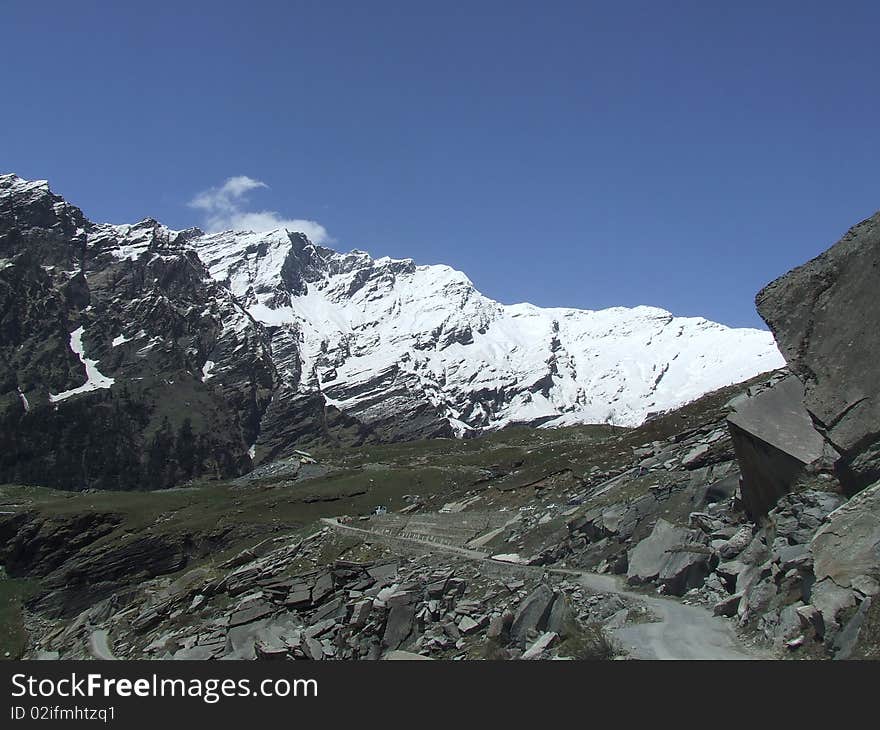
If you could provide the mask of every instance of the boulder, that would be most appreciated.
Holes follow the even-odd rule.
[[[372,600],[364,600],[355,604],[352,611],[350,622],[354,627],[359,628],[365,626],[373,606]]]
[[[704,512],[691,512],[689,515],[689,526],[700,529],[707,534],[711,534],[724,527],[724,523],[720,520]]]
[[[681,465],[687,469],[695,468],[700,465],[702,461],[709,453],[711,449],[710,445],[706,444],[698,444],[682,457]]]
[[[757,519],[773,508],[780,497],[788,492],[805,472],[805,468],[821,459],[825,451],[825,444],[822,437],[815,429],[809,414],[803,405],[804,387],[796,377],[788,377],[738,403],[727,419],[733,445],[742,475],[741,490],[743,505],[752,519]]]
[[[784,573],[792,569],[805,570],[811,566],[812,562],[812,558],[807,545],[799,544],[781,547],[775,554],[779,564],[780,570]]]
[[[555,633],[564,638],[568,631],[567,626],[570,620],[571,612],[568,599],[565,595],[560,593],[553,602],[547,621],[547,630]]]
[[[701,587],[710,572],[711,552],[706,546],[694,541],[670,552],[670,557],[658,576],[658,582],[666,589],[666,593],[677,596],[681,596],[691,589]]]
[[[654,580],[659,574],[667,559],[667,553],[676,546],[682,544],[691,532],[687,529],[676,527],[660,517],[656,523],[650,535],[641,541],[629,552],[627,580],[631,584],[642,584]]]
[[[850,659],[858,644],[858,640],[869,610],[871,605],[871,599],[866,599],[861,604],[856,612],[839,633],[836,637],[833,643],[832,648],[835,660],[843,660]]]
[[[771,283],[757,295],[756,302],[759,312],[771,329],[789,366],[805,385],[804,404],[826,439],[841,455],[836,465],[841,482],[852,494],[880,478],[880,394],[876,385],[880,380],[880,326],[880,297],[880,212],[848,230],[844,237],[824,253]]]
[[[229,618],[229,626],[234,627],[251,623],[272,614],[277,609],[271,604],[261,602],[257,604],[231,614]]]
[[[799,636],[803,636],[801,619],[797,609],[803,606],[793,604],[783,607],[779,614],[778,620],[774,628],[774,641],[778,644],[787,643]]]
[[[713,614],[717,616],[732,617],[736,615],[743,595],[742,593],[736,593],[721,600],[714,605],[713,610]]]
[[[701,531],[677,527],[660,518],[657,521],[651,534],[643,540],[630,552],[627,573],[627,582],[634,585],[656,581],[665,586],[668,592],[677,595],[682,595],[688,590],[701,585],[710,571],[709,566],[711,555],[705,535]]]
[[[746,623],[758,616],[768,611],[775,602],[778,592],[778,588],[774,580],[769,575],[753,581],[743,593],[738,607],[737,613],[742,623]]]
[[[476,620],[465,614],[460,620],[457,626],[461,635],[468,635],[475,632],[486,625],[487,620],[484,616],[480,620]]]
[[[880,481],[855,496],[848,502],[829,515],[827,523],[818,529],[811,543],[816,581],[831,580],[838,586],[850,588],[853,580],[862,576],[880,576]]]
[[[400,648],[412,634],[415,617],[415,607],[411,604],[399,604],[391,608],[388,615],[382,642],[385,647],[392,650]]]
[[[391,562],[373,566],[367,569],[368,575],[378,584],[383,587],[392,583],[397,574],[398,566],[397,562]]]
[[[533,660],[540,659],[544,653],[558,638],[555,632],[549,631],[544,633],[522,654],[521,659],[526,660]]]
[[[289,607],[294,608],[301,608],[311,605],[311,589],[307,586],[292,589],[284,603]]]
[[[743,525],[719,548],[718,552],[721,557],[728,560],[740,554],[751,543],[753,536],[752,528],[748,525]]]
[[[320,642],[316,639],[311,637],[306,637],[303,643],[303,650],[307,657],[316,661],[324,659],[324,651]]]
[[[316,605],[321,603],[323,599],[333,592],[334,585],[332,575],[328,572],[320,575],[313,586],[311,594],[312,602]]]
[[[851,589],[838,586],[830,579],[826,579],[817,582],[813,587],[811,593],[811,600],[813,605],[820,612],[825,630],[831,635],[836,634],[840,627],[838,617],[845,611],[855,606],[855,598],[854,593]]]
[[[224,656],[229,659],[239,659],[252,660],[256,658],[255,644],[267,624],[266,620],[243,625],[230,629],[227,635]]]
[[[338,597],[326,602],[317,610],[311,615],[310,622],[314,623],[326,620],[339,619],[344,619],[347,613],[347,607],[342,597]]]
[[[706,487],[705,498],[705,502],[708,504],[720,502],[731,499],[736,493],[738,489],[741,476],[738,471],[712,483]]]
[[[501,615],[495,615],[490,621],[487,633],[487,638],[492,639],[498,639],[502,634],[504,629],[503,618]]]
[[[821,638],[824,636],[825,630],[821,612],[814,605],[796,606],[796,612],[800,620],[802,628],[807,629],[812,628],[815,636]]]
[[[545,627],[555,597],[553,592],[546,584],[541,584],[521,602],[515,613],[510,632],[512,639],[516,642],[524,642],[529,631],[540,630]]]

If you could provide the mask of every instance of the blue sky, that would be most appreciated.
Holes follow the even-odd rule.
[[[0,170],[43,179],[97,221],[132,222],[151,215],[175,228],[204,223],[219,211],[189,206],[195,197],[238,175],[262,182],[227,200],[234,216],[270,211],[281,219],[304,219],[322,225],[336,248],[446,263],[466,271],[481,291],[501,301],[590,308],[646,303],[735,325],[759,326],[752,299],[760,286],[828,247],[849,227],[880,208],[879,4],[875,3],[749,2],[332,2],[164,3],[28,2],[3,2],[0,137]]]

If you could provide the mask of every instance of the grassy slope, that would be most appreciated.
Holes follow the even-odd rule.
[[[0,659],[19,659],[26,646],[27,635],[22,614],[22,606],[25,600],[37,590],[37,584],[32,581],[22,579],[0,578]]]

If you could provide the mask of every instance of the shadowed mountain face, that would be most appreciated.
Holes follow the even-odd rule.
[[[445,266],[417,266],[410,260],[373,259],[361,251],[342,254],[314,245],[298,233],[171,231],[150,218],[134,225],[95,224],[42,183],[3,174],[0,189],[0,480],[42,484],[69,489],[164,488],[201,475],[231,477],[307,443],[344,445],[470,434],[515,423],[554,425],[585,423],[639,424],[649,413],[670,409],[710,391],[779,366],[782,361],[769,332],[731,329],[699,318],[678,318],[653,307],[591,311],[500,304],[481,295],[463,274]]]
[[[133,226],[94,225],[77,209],[51,193],[45,183],[29,183],[7,176],[0,178],[0,432],[0,481],[35,483],[65,488],[164,488],[201,474],[236,475],[250,468],[249,446],[256,440],[261,418],[277,382],[265,331],[247,315],[227,289],[211,280],[197,255],[186,245],[187,233],[175,234],[149,220]],[[215,363],[207,378],[203,371],[210,355]]]

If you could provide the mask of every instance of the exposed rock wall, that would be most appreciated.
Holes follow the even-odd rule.
[[[836,658],[850,658],[865,640],[860,633],[869,621],[871,604],[880,589],[880,442],[880,299],[880,213],[854,227],[826,252],[768,285],[757,297],[758,310],[770,326],[794,375],[753,398],[741,400],[727,420],[742,473],[742,499],[752,518],[758,521],[751,544],[734,560],[716,567],[732,596],[718,603],[717,611],[733,616],[793,651],[816,639]]]
[[[880,227],[879,213],[851,228],[842,239],[821,255],[772,282],[756,296],[758,311],[770,327],[791,369],[805,384],[805,406],[830,445],[842,455],[837,464],[839,479],[851,494],[880,478],[880,325]]]
[[[201,475],[224,477],[240,474],[251,467],[250,446],[256,441],[262,416],[275,386],[275,372],[266,331],[250,318],[225,287],[213,281],[195,253],[186,246],[190,232],[173,233],[149,219],[136,226],[95,225],[50,190],[45,183],[31,183],[9,175],[0,176],[0,482],[35,483],[69,490],[165,488]]]

